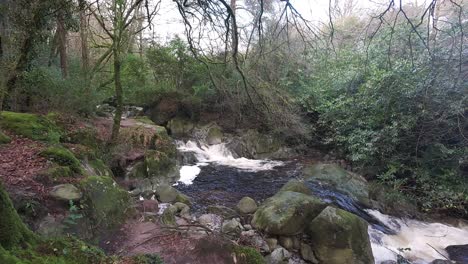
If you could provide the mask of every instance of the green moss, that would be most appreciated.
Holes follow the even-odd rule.
[[[147,169],[148,175],[150,177],[163,177],[172,173],[176,170],[176,160],[171,157],[167,154],[163,152],[155,150],[151,150],[146,152],[145,157],[145,165]]]
[[[177,207],[172,205],[166,209],[165,210],[161,216],[160,220],[163,225],[170,226],[177,226],[176,221],[175,214],[176,214],[178,210]]]
[[[2,132],[0,130],[0,144],[7,144],[11,142],[11,138]]]
[[[119,187],[111,177],[101,176],[89,176],[81,181],[81,187],[84,194],[84,198],[82,204],[85,210],[85,214],[95,223],[93,223],[96,227],[107,228],[113,228],[124,222],[131,211],[130,208],[130,197],[128,193]]]
[[[254,248],[242,246],[234,246],[233,251],[236,255],[239,264],[266,264],[266,262],[262,255],[256,250]]]
[[[67,143],[78,144],[93,148],[97,148],[103,143],[98,140],[97,131],[95,128],[87,127],[85,128],[69,132],[64,137],[64,141]]]
[[[175,202],[179,202],[185,204],[189,206],[191,206],[191,202],[189,197],[188,196],[184,194],[178,193],[176,198],[175,201]]]
[[[10,199],[8,195],[4,189],[2,184],[0,181],[0,246],[6,249],[9,249],[17,246],[34,242],[37,238],[24,224],[14,208]]]
[[[59,146],[52,146],[40,152],[40,155],[62,166],[69,166],[72,171],[78,173],[82,173],[81,164],[74,154],[67,149],[63,147]]]
[[[0,113],[0,127],[8,130],[16,134],[21,135],[34,140],[38,140],[52,142],[58,142],[61,136],[61,132],[59,128],[51,121],[47,118],[43,116],[33,114],[9,112],[4,111]]]
[[[280,189],[280,192],[285,191],[289,191],[301,193],[308,195],[312,195],[312,191],[301,181],[294,179],[293,179],[289,181]]]
[[[53,182],[55,182],[63,178],[73,177],[73,173],[70,167],[64,166],[54,166],[50,168],[43,171],[39,173],[38,177],[42,179],[47,180]]]
[[[112,171],[109,168],[102,160],[99,159],[89,160],[89,165],[91,166],[98,176],[105,176],[112,177],[113,175]]]
[[[142,123],[152,125],[156,125],[153,121],[146,116],[137,116],[139,117],[135,117],[135,121],[136,120]]]

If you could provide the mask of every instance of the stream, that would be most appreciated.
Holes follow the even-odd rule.
[[[192,198],[194,202],[193,208],[195,212],[203,212],[205,208],[211,205],[222,205],[233,208],[242,197],[248,196],[260,202],[267,198],[272,196],[287,182],[291,179],[301,179],[301,163],[296,160],[281,161],[267,160],[257,160],[242,158],[236,158],[224,144],[208,145],[191,141],[177,141],[177,147],[180,154],[186,157],[180,171],[180,178],[175,187]],[[442,255],[448,256],[444,249],[450,245],[468,244],[468,227],[460,228],[440,223],[427,223],[410,219],[402,219],[383,214],[376,210],[366,208],[346,195],[322,185],[318,182],[306,183],[313,193],[327,203],[333,204],[362,218],[369,223],[368,233],[371,241],[374,257],[377,264],[387,260],[397,261],[398,254],[409,260],[414,264],[427,264],[436,259],[445,259]]]

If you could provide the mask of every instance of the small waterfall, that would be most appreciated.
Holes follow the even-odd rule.
[[[252,172],[271,170],[278,166],[283,166],[285,162],[269,160],[256,160],[244,158],[235,158],[231,151],[226,147],[225,143],[210,145],[203,143],[198,143],[190,140],[186,142],[180,141],[176,142],[178,151],[184,153],[190,153],[194,154],[197,161],[197,163],[193,165],[185,165],[181,167],[180,174],[181,176],[179,182],[186,184],[192,184],[197,175],[201,172],[201,167],[205,166],[210,163],[213,163],[219,165],[233,167],[242,170]]]

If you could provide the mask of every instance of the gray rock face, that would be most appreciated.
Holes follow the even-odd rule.
[[[449,255],[449,258],[454,261],[456,261],[462,263],[468,263],[468,244],[464,245],[452,245],[445,248],[445,249]]]
[[[433,261],[429,264],[453,264],[453,262],[449,260],[444,260],[438,259]],[[383,263],[386,264],[396,264],[398,263],[393,261],[393,263]]]
[[[292,250],[294,246],[293,240],[292,237],[281,236],[279,239],[279,241],[280,245],[284,247],[284,248],[288,250]]]
[[[237,209],[240,213],[245,214],[249,214],[254,213],[257,209],[257,203],[252,198],[248,197],[244,197],[238,202],[237,207]]]
[[[170,203],[175,201],[176,200],[179,193],[176,189],[171,186],[167,185],[161,185],[156,188],[156,194],[159,200],[160,201],[164,203]]]
[[[81,199],[82,197],[82,193],[78,188],[71,184],[59,184],[61,185],[54,186],[50,192],[49,194],[54,198],[58,200],[67,201],[77,201]]]
[[[308,245],[302,242],[300,250],[301,257],[305,260],[315,264],[319,263],[319,262],[315,256],[315,255],[311,247]]]
[[[367,230],[367,223],[360,218],[350,213],[343,210],[328,206],[314,219],[310,223],[306,231],[312,242],[311,246],[315,253],[319,261],[329,264],[349,264],[347,263],[363,264],[374,263],[374,260]]]
[[[264,231],[269,234],[286,236],[295,235],[303,231],[308,220],[312,219],[320,213],[326,206],[320,199],[300,193],[288,191],[278,193],[274,196],[266,200],[258,209],[254,215],[252,222],[252,226]]]
[[[205,215],[201,215],[198,219],[198,222],[202,225],[203,225],[214,231],[218,231],[221,229],[222,225],[223,219],[221,216],[214,214],[203,214]]]
[[[261,250],[259,251],[266,252],[270,252],[270,249],[266,241],[258,234],[253,230],[248,230],[250,231],[242,231],[240,236],[242,241],[255,248],[257,248]]]

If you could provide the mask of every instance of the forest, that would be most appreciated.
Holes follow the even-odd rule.
[[[247,263],[312,263],[341,264],[468,263],[468,0],[401,1],[322,0],[5,0],[0,1],[0,263]]]

